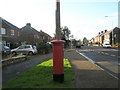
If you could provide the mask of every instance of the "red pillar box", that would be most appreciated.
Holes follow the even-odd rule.
[[[63,63],[64,55],[64,50],[63,52],[64,44],[65,42],[62,40],[55,40],[51,42],[53,44],[52,48],[53,46],[53,80],[57,82],[63,82],[64,80],[64,61]]]

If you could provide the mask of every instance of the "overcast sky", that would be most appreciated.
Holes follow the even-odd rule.
[[[114,27],[118,26],[118,1],[120,0],[61,0],[61,27],[66,26],[71,30],[71,34],[75,37],[73,38],[82,39],[84,38],[82,37],[86,37],[89,39],[96,36],[98,33],[98,32],[102,31],[106,29],[109,30],[113,28]],[[55,14],[56,0],[0,0],[0,12],[1,10],[0,17],[1,17],[20,28],[21,28],[27,24],[25,23],[31,23],[31,26],[37,30],[39,31],[42,30],[47,33],[53,36],[55,32]],[[107,16],[109,17],[104,17]]]

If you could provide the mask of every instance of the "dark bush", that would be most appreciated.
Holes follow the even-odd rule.
[[[51,45],[47,43],[43,42],[41,42],[41,44],[40,42],[38,46],[37,44],[37,47],[38,53],[43,54],[47,54],[51,52]]]

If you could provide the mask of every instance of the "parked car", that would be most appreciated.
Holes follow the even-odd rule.
[[[81,46],[84,46],[84,44],[81,44]]]
[[[107,48],[111,48],[111,45],[109,44],[103,44],[103,47]]]
[[[15,55],[18,54],[22,53],[23,54],[32,55],[37,54],[38,51],[37,50],[36,46],[32,45],[22,45],[16,48],[11,50],[11,53]]]
[[[2,48],[2,56],[5,56],[10,55],[11,51],[9,47],[7,46],[2,46],[1,50]]]

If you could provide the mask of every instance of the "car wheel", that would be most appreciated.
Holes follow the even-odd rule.
[[[33,52],[31,51],[27,54],[29,55],[33,55]]]
[[[17,54],[15,51],[11,53],[14,55],[18,55]]]

